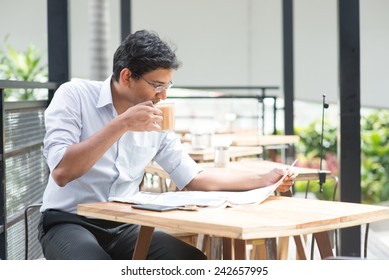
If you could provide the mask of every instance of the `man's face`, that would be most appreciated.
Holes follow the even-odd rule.
[[[150,100],[156,103],[162,100],[166,99],[167,95],[166,90],[171,86],[172,82],[173,70],[171,69],[161,69],[163,68],[154,70],[143,75],[132,79],[131,88],[131,95],[130,97],[135,104]]]

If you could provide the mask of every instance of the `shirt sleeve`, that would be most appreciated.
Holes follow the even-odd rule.
[[[45,126],[46,132],[44,140],[44,148],[43,153],[46,158],[49,167],[51,171],[57,166],[62,159],[68,146],[69,146],[80,141],[81,126],[80,102],[73,93],[69,83],[65,83],[57,90],[50,104],[45,112]]]
[[[167,133],[158,152],[154,159],[169,175],[177,187],[178,189],[182,190],[197,174],[204,169],[194,161],[188,154],[185,150],[178,136],[171,132]]]

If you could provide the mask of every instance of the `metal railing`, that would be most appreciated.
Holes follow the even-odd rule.
[[[4,102],[4,91],[8,89],[44,89],[54,91],[57,87],[55,83],[46,83],[0,80],[1,137],[0,162],[1,166],[0,179],[0,230],[0,259],[24,259],[25,248],[24,219],[24,210],[29,205],[41,202],[42,196],[48,177],[48,169],[42,153],[44,133],[44,112],[48,104],[48,100]],[[40,246],[34,234],[30,234],[30,246],[31,257],[35,258],[41,255]],[[29,223],[35,225],[39,217],[38,213],[33,217],[29,218]]]
[[[265,131],[265,100],[268,99],[272,100],[273,126],[272,130],[273,134],[277,134],[277,129],[276,125],[277,121],[277,96],[267,94],[267,90],[277,90],[280,88],[277,86],[175,86],[175,88],[195,90],[204,91],[200,92],[185,94],[181,93],[177,94],[173,93],[169,93],[169,98],[186,99],[255,99],[261,107],[261,115],[256,117],[261,121],[258,125],[258,129],[264,133]],[[215,90],[224,92],[209,92]],[[247,92],[252,92],[251,94],[247,94]]]

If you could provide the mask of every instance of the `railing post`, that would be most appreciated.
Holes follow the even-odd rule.
[[[0,138],[0,146],[1,144],[0,153],[0,259],[6,259],[6,239],[5,220],[6,214],[5,191],[5,177],[4,146],[4,89],[0,87],[0,129],[1,133]]]
[[[340,175],[340,195],[341,201],[357,203],[361,203],[361,143],[360,111],[361,97],[361,62],[360,55],[361,51],[360,44],[360,12],[359,1],[347,0],[338,0],[339,56],[339,113],[340,117],[338,139],[338,155]],[[361,257],[361,230],[360,226],[340,230],[340,255],[345,256]]]
[[[121,41],[125,41],[124,40],[131,32],[131,0],[121,0],[120,3],[120,12],[121,32]]]
[[[69,55],[68,14],[68,0],[47,0],[47,16],[48,38],[48,61],[49,81],[55,83],[59,86],[63,83],[69,81]],[[55,90],[51,89],[49,92],[49,103],[54,95]]]

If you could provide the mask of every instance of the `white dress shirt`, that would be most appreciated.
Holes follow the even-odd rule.
[[[57,209],[68,212],[76,213],[78,203],[107,202],[109,197],[124,197],[132,195],[139,191],[139,186],[143,178],[145,166],[153,159],[168,172],[171,178],[178,188],[182,189],[203,169],[195,163],[185,151],[177,135],[173,132],[136,132],[128,131],[97,161],[89,171],[82,176],[72,181],[63,187],[59,187],[50,175],[43,197],[43,204],[41,211],[48,209]],[[45,113],[46,134],[44,140],[44,148],[43,152],[51,172],[59,164],[67,148],[71,145],[82,141],[90,137],[105,126],[117,116],[116,111],[113,106],[110,84],[111,76],[102,82],[79,80],[68,82],[60,86]]]

